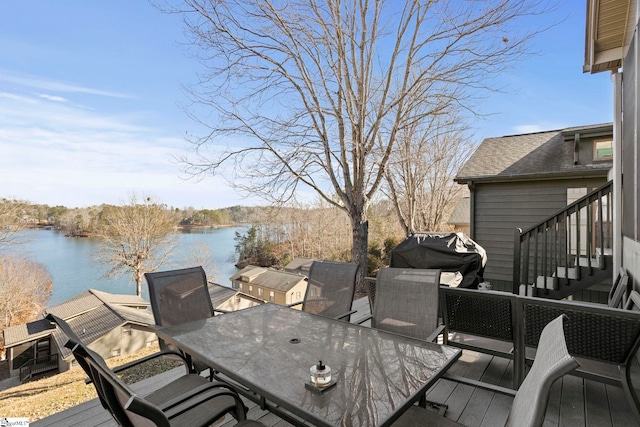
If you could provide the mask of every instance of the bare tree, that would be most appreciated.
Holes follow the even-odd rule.
[[[24,242],[25,236],[18,233],[26,226],[25,222],[29,218],[23,218],[23,209],[26,203],[14,199],[0,198],[0,251],[9,247],[9,246]]]
[[[416,122],[398,135],[397,148],[390,158],[386,171],[386,184],[384,190],[395,207],[397,216],[406,236],[419,231],[442,231],[446,229],[446,220],[461,197],[466,193],[466,188],[453,182],[457,172],[473,151],[474,146],[465,134],[466,129],[453,112],[450,114],[433,116],[423,122]]]
[[[182,15],[193,46],[205,67],[200,80],[190,91],[195,105],[190,114],[205,129],[201,135],[192,137],[194,155],[183,158],[188,173],[199,175],[224,171],[227,164],[234,167],[236,187],[279,203],[289,201],[300,185],[309,187],[326,201],[345,211],[351,221],[352,261],[366,266],[368,235],[367,207],[381,184],[399,132],[424,119],[452,107],[473,113],[481,91],[494,89],[500,72],[527,53],[527,44],[538,31],[521,23],[547,11],[546,0],[506,0],[426,2],[422,0],[389,1],[381,0],[301,0],[294,2],[274,0],[184,0],[185,8],[172,10]],[[360,268],[362,282],[366,268]]]
[[[127,205],[115,207],[103,206],[101,221],[98,234],[102,238],[101,247],[96,256],[99,261],[111,267],[105,274],[105,278],[130,272],[136,285],[136,295],[141,296],[144,273],[155,271],[163,265],[174,248],[176,243],[174,231],[176,222],[172,212],[165,205],[153,201],[147,197],[142,202],[138,202],[136,196],[132,194]]]
[[[189,265],[202,266],[204,270],[208,281],[212,281],[215,282],[219,280],[217,276],[218,272],[217,265],[211,253],[209,246],[204,241],[199,241],[191,244],[187,249],[187,253],[179,261],[179,268],[184,268]]]
[[[29,322],[37,319],[45,304],[49,300],[52,290],[52,278],[43,265],[15,255],[0,255],[0,331],[8,327]]]

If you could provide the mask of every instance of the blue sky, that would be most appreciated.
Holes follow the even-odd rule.
[[[92,1],[82,0],[30,0],[5,2],[0,7],[0,197],[16,198],[36,203],[77,207],[124,202],[130,194],[149,195],[173,207],[217,208],[261,203],[258,199],[243,199],[218,176],[198,181],[184,179],[180,165],[173,159],[188,152],[184,134],[196,128],[180,107],[188,100],[179,85],[194,81],[200,65],[179,45],[183,39],[181,22],[177,16],[162,14],[145,1],[127,0]],[[566,0],[553,18],[567,17],[565,21],[538,37],[533,45],[538,54],[518,64],[515,69],[500,76],[507,92],[492,95],[482,106],[481,111],[491,116],[476,124],[474,140],[496,136],[607,122],[612,121],[612,84],[608,73],[596,75],[583,74],[585,1]]]

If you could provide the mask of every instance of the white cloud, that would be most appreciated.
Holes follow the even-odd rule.
[[[46,99],[50,101],[59,102],[63,102],[61,103],[67,102],[67,99],[63,98],[63,97],[45,94],[36,94],[41,98]]]
[[[91,108],[74,104],[72,99],[35,95],[28,96],[5,91],[0,94],[0,140],[0,196],[11,196],[37,203],[78,207],[107,203],[120,204],[132,193],[153,195],[166,204],[177,207],[215,208],[247,203],[219,177],[209,177],[201,181],[181,179],[181,165],[175,163],[174,157],[183,154],[186,144],[180,131],[168,129],[163,122],[156,127],[144,122],[150,122],[148,113],[132,110],[126,99],[116,106],[118,113],[104,113],[102,105]]]
[[[0,82],[4,82],[53,92],[74,93],[80,93],[94,95],[117,98],[131,98],[126,94],[85,87],[78,85],[67,83],[32,75],[20,73],[16,73],[9,70],[0,69]]]

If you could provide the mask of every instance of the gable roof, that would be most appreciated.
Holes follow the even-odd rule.
[[[24,342],[36,340],[50,335],[55,328],[47,319],[41,319],[36,321],[9,327],[3,330],[5,348],[6,347],[11,347],[20,344]]]
[[[315,259],[306,257],[296,257],[289,263],[284,267],[284,271],[295,272],[302,274],[308,274],[310,269],[311,265]]]
[[[453,224],[470,224],[470,197],[462,197],[458,202],[451,214],[448,220],[448,223]]]
[[[238,291],[223,285],[217,284],[209,281],[209,290],[212,303],[213,307],[217,308],[238,293]]]
[[[526,134],[489,138],[483,141],[459,172],[454,181],[460,183],[488,179],[508,179],[534,177],[544,175],[578,175],[591,174],[598,175],[605,174],[611,166],[611,162],[604,162],[592,164],[574,164],[574,147],[573,136],[578,133],[587,136],[595,134],[612,134],[612,124],[601,124]]]
[[[245,283],[254,284],[265,288],[283,292],[287,292],[302,281],[306,280],[306,276],[290,272],[277,270],[249,265],[247,266],[231,277],[231,280],[241,280]]]
[[[248,265],[243,268],[232,276],[231,275],[230,280],[243,280],[252,281],[261,274],[267,271],[267,268],[252,265]],[[244,277],[246,279],[241,279]]]

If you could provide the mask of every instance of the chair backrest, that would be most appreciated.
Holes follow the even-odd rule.
[[[550,389],[555,381],[580,366],[578,363],[568,352],[565,339],[564,328],[565,315],[561,315],[550,322],[545,326],[541,334],[534,362],[528,374],[516,394],[507,422],[507,426],[541,426],[545,415]]]
[[[149,273],[144,273],[149,289],[149,293],[155,324],[162,326],[170,326],[198,320],[202,320],[213,316],[214,312],[205,273],[202,267],[189,268]]]
[[[608,300],[608,306],[615,308],[623,308],[626,304],[628,289],[629,278],[624,269],[621,269],[609,293]]]
[[[308,284],[303,303],[302,310],[308,312],[325,316],[337,318],[351,311],[355,289],[355,284],[358,265],[353,263],[348,263],[328,261],[315,261],[311,264],[308,280]],[[345,316],[343,320],[349,321],[349,316]]]
[[[438,318],[440,270],[432,269],[388,268],[382,268],[378,271],[376,283],[376,293],[371,322],[372,327],[420,339],[426,339],[438,327]]]
[[[489,338],[514,343],[515,327],[516,321],[515,315],[516,296],[510,293],[495,291],[482,291],[471,289],[442,287],[441,291],[443,307],[443,317],[448,333],[460,333]]]
[[[121,396],[132,395],[127,386],[123,384],[117,384],[118,392],[114,387],[113,382],[108,379],[112,375],[117,383],[122,383],[110,370],[107,366],[102,357],[87,347],[64,320],[52,314],[48,314],[47,319],[57,324],[68,339],[64,346],[71,350],[76,360],[88,376],[95,388],[102,406],[110,413],[119,425],[126,427],[134,425],[127,415],[123,405],[117,397],[119,395]]]
[[[640,294],[639,292],[635,290],[631,290],[629,297],[625,305],[625,309],[635,311],[640,311]]]

